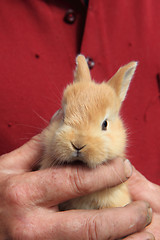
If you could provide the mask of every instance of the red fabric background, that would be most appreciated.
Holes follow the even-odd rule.
[[[77,53],[82,52],[85,56],[89,56],[93,58],[95,62],[95,66],[91,72],[93,78],[100,82],[111,77],[121,65],[125,64],[133,60],[139,61],[139,65],[122,109],[122,115],[129,133],[128,149],[127,154],[132,163],[147,177],[156,183],[160,183],[160,98],[157,80],[157,74],[160,73],[160,13],[159,15],[160,4],[160,0],[134,0],[130,1],[126,0],[104,0],[98,1],[94,0],[90,0],[87,12],[85,7],[80,1],[50,0],[0,0],[0,106],[0,152],[1,154],[12,150],[21,145],[28,139],[47,125],[38,115],[49,121],[54,112],[60,107],[61,98],[63,90],[67,83],[71,82],[73,78],[74,61]],[[76,20],[74,24],[70,25],[63,21],[64,16],[69,8],[74,9],[76,14]]]

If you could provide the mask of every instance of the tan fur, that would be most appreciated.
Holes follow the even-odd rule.
[[[90,168],[94,168],[100,164],[101,164],[119,156],[124,157],[126,144],[126,134],[125,129],[119,115],[120,106],[125,97],[132,77],[136,68],[136,62],[132,62],[119,69],[119,70],[107,83],[105,82],[98,84],[91,79],[90,73],[84,56],[80,55],[77,58],[77,66],[75,72],[75,79],[73,83],[67,86],[64,92],[62,102],[62,108],[53,119],[54,119],[44,132],[44,145],[45,149],[43,159],[41,163],[41,168],[46,168],[57,164],[70,163],[79,160],[85,163]],[[131,201],[126,184],[123,183],[118,186],[98,192],[63,203],[60,207],[62,209],[71,209],[76,208],[95,209],[107,207],[117,207],[126,205]],[[106,130],[102,129],[102,122],[107,119],[108,125]],[[79,155],[72,145],[81,148]]]

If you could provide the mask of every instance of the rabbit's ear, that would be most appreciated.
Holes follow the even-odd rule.
[[[124,100],[132,78],[136,69],[138,63],[133,61],[126,65],[121,67],[116,73],[108,82],[108,84],[113,87],[116,93],[119,97],[122,103],[123,99]]]
[[[77,66],[76,67],[74,74],[74,80],[75,82],[82,81],[91,81],[91,77],[89,68],[86,60],[84,56],[80,54],[80,55],[77,56],[76,61]]]

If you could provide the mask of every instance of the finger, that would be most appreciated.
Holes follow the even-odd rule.
[[[159,197],[160,195],[160,186],[157,185],[149,181],[140,173],[133,167],[133,173],[131,177],[128,181],[128,186],[133,200],[144,200],[150,203],[150,204],[155,212],[160,211]],[[151,195],[152,197],[152,198],[150,197]]]
[[[99,239],[103,240],[110,239],[118,239],[130,234],[140,231],[151,221],[151,218],[148,218],[149,214],[148,209],[148,205],[144,202],[135,202],[123,208],[113,208],[102,210],[98,210],[84,211],[82,210],[61,212],[57,214],[56,219],[56,224],[55,229],[56,227],[55,239],[68,239],[73,240],[82,239],[80,240]]]
[[[1,161],[1,165],[3,165],[3,168],[11,170],[14,169],[18,170],[21,169],[25,171],[27,171],[31,169],[34,164],[40,159],[42,152],[42,145],[41,138],[42,138],[41,134],[34,136],[32,139],[17,149],[9,153],[5,154],[0,157]]]
[[[122,159],[118,158],[110,162],[109,164],[97,167],[96,169],[90,169],[86,167],[82,166],[69,166],[59,167],[41,170],[33,172],[26,173],[20,176],[14,176],[14,192],[22,192],[18,189],[27,189],[27,200],[29,199],[37,204],[46,206],[50,207],[71,199],[91,193],[96,191],[101,190],[107,187],[112,187],[125,181],[127,179],[125,173],[125,164]],[[13,178],[12,180],[12,190],[13,188]],[[111,169],[114,168],[114,171]]]
[[[144,231],[150,232],[150,233],[154,234],[154,236],[156,240],[160,239],[160,230],[159,232],[160,226],[160,215],[154,212],[153,211],[152,219],[152,223],[148,226],[146,227]]]
[[[146,232],[141,232],[139,233],[135,233],[127,237],[123,238],[123,240],[154,240],[155,239],[152,233]]]
[[[74,210],[62,212],[53,212],[52,209],[36,208],[32,211],[21,215],[20,219],[15,215],[16,219],[15,223],[11,230],[13,239],[48,239],[46,240],[54,239],[59,240],[63,239],[70,240],[82,240],[99,239],[103,240],[110,239],[118,239],[122,238],[127,235],[129,235],[142,230],[151,220],[150,210],[149,205],[145,202],[139,202],[141,201],[132,203],[125,207],[121,208],[114,208],[99,210]]]
[[[37,208],[33,211],[28,214],[23,214],[19,220],[21,227],[14,227],[13,239],[30,239],[34,235],[33,239],[54,239],[59,240],[63,239],[68,240],[82,240],[99,239],[103,240],[110,239],[118,239],[122,238],[127,235],[129,235],[142,230],[151,220],[149,205],[145,202],[139,202],[141,201],[132,203],[125,207],[121,208],[114,208],[99,210],[74,210],[54,213],[51,209]],[[18,231],[19,229],[20,233]]]

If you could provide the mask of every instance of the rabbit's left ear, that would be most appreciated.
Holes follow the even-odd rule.
[[[116,93],[119,97],[122,103],[123,99],[124,100],[132,78],[134,74],[138,63],[133,61],[126,65],[121,67],[116,73],[107,83],[108,84],[114,89]]]
[[[86,60],[84,56],[80,54],[80,55],[77,56],[76,61],[76,66],[77,64],[74,74],[74,82],[83,81],[91,81],[91,77],[89,68]]]

